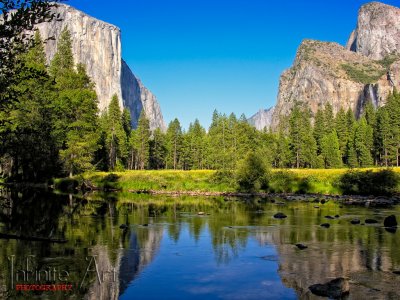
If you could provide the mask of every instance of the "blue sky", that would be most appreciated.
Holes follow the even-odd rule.
[[[158,98],[167,123],[177,116],[185,128],[197,117],[204,126],[209,126],[213,109],[229,114],[233,112],[239,115],[243,113],[249,117],[261,108],[267,108],[275,104],[276,100],[280,74],[292,64],[297,48],[303,39],[307,38],[337,42],[344,45],[355,26],[359,7],[368,1],[351,0],[319,1],[217,0],[117,0],[113,1],[97,0],[71,0],[67,3],[97,18],[121,27],[123,56],[133,71]],[[400,6],[400,0],[392,1],[388,0],[384,3]]]

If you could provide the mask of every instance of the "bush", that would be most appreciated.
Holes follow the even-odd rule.
[[[270,178],[269,184],[269,188],[270,192],[277,193],[289,193],[294,191],[297,190],[297,189],[300,179],[297,175],[292,172],[288,171],[284,170],[286,171],[282,171],[274,172]]]
[[[262,189],[265,190],[269,187],[268,186],[269,168],[267,163],[261,155],[257,153],[250,152],[242,162],[240,162],[236,173],[236,180],[240,190],[247,192],[256,192]]]
[[[100,187],[104,190],[115,190],[120,189],[119,184],[119,176],[115,174],[111,173],[109,174],[100,180]]]
[[[216,184],[226,184],[230,186],[233,186],[235,183],[235,176],[234,172],[230,170],[229,170],[224,169],[216,171],[211,177],[210,180],[211,183]]]
[[[368,171],[364,172],[360,171],[352,171],[345,174],[339,179],[339,188],[342,190],[343,194],[354,195],[360,195],[389,196],[395,194],[400,181],[399,175],[392,170],[383,170],[378,172]]]

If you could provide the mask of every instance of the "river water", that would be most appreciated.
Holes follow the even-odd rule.
[[[345,206],[332,200],[324,204],[308,200],[287,202],[277,199],[237,199],[190,197],[171,197],[124,194],[94,194],[85,196],[59,195],[35,191],[16,192],[2,191],[0,203],[0,232],[26,237],[43,237],[51,239],[66,239],[66,243],[9,239],[0,239],[0,298],[21,299],[265,299],[323,299],[311,294],[307,288],[314,283],[323,283],[338,277],[348,278],[350,285],[350,299],[400,299],[400,276],[394,271],[400,271],[400,231],[390,232],[382,227],[384,217],[393,214],[400,216],[400,208],[371,209]],[[39,286],[49,285],[59,288],[63,285],[69,291],[17,291],[24,283]],[[278,211],[286,214],[288,218],[280,220],[273,217]],[[379,222],[374,225],[362,225],[365,219],[374,219]],[[296,248],[296,242],[309,246],[304,251]],[[349,221],[358,217],[362,224],[353,226]],[[329,223],[331,228],[320,227],[321,223]],[[328,220],[326,216],[340,217]]]

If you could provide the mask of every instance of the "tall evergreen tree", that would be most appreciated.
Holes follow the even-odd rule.
[[[300,107],[299,103],[296,103],[290,115],[289,124],[289,129],[290,147],[292,152],[294,165],[296,168],[305,167],[312,167],[317,164],[316,160],[316,156],[317,146],[315,139],[312,133],[312,127],[311,127],[309,111],[305,110]]]
[[[339,142],[336,130],[333,130],[330,134],[326,135],[322,138],[321,145],[321,154],[323,158],[325,168],[338,168],[342,166],[342,160],[339,146]]]
[[[373,134],[372,129],[367,123],[365,117],[362,117],[356,124],[354,130],[354,148],[357,156],[358,166],[363,167],[367,167],[372,165],[373,161],[371,153],[371,149],[373,144]]]
[[[142,110],[138,122],[138,126],[136,130],[136,134],[137,136],[136,140],[137,144],[136,148],[137,150],[137,157],[138,169],[143,170],[148,168],[150,149],[150,134],[151,136],[150,127],[150,123],[146,116],[144,110]]]
[[[396,166],[400,166],[400,152],[399,154],[400,148],[400,94],[395,90],[388,98],[386,107],[387,107],[389,113],[390,131],[390,136],[388,148],[389,148],[389,154],[390,160],[392,165]]]
[[[167,168],[171,168],[176,169],[180,167],[180,152],[182,148],[182,129],[180,123],[178,119],[174,119],[169,125],[167,131],[167,144],[166,142],[168,152],[166,166],[167,164]]]
[[[379,161],[381,161],[385,167],[389,167],[389,151],[391,135],[390,120],[389,114],[387,108],[383,107],[378,109],[376,122],[375,133],[375,147],[378,157]]]
[[[348,161],[348,154],[347,147],[349,140],[350,133],[351,127],[349,127],[347,120],[346,113],[342,107],[337,114],[334,123],[335,129],[337,133],[339,143],[339,147],[343,163],[347,163]]]
[[[54,95],[52,79],[47,75],[46,66],[46,60],[42,41],[39,32],[36,31],[32,48],[26,53],[20,57],[21,63],[25,67],[20,68],[20,82],[11,88],[19,95],[18,100],[14,105],[11,110],[4,110],[0,111],[0,118],[6,120],[5,125],[0,128],[0,133],[5,133],[0,144],[0,157],[3,155],[10,158],[10,165],[13,167],[8,175],[18,180],[29,181],[37,181],[47,179],[53,175],[57,170],[57,163],[58,155],[52,135],[52,114],[53,112],[51,104]]]
[[[118,95],[114,95],[109,105],[108,110],[106,116],[106,136],[107,134],[106,142],[106,146],[108,154],[108,164],[110,170],[114,170],[118,167],[119,168],[123,168],[124,162],[127,159],[128,153],[127,137],[123,126],[121,109],[119,105],[119,100],[117,96]]]
[[[162,132],[160,128],[157,128],[153,133],[152,137],[150,141],[150,168],[155,169],[162,169],[166,167],[167,146],[166,145],[166,135]]]

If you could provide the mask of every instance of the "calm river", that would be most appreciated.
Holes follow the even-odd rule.
[[[186,197],[173,198],[158,196],[124,194],[76,196],[51,194],[35,191],[17,192],[1,191],[0,196],[0,232],[28,238],[28,240],[0,239],[0,299],[11,299],[196,299],[323,299],[310,294],[307,287],[316,283],[323,283],[338,277],[350,279],[350,299],[400,299],[400,276],[392,272],[400,270],[400,230],[389,232],[382,227],[383,218],[392,214],[400,216],[400,208],[387,209],[368,209],[361,207],[343,207],[331,200],[323,205],[309,201],[285,202],[278,199],[237,199]],[[378,220],[376,225],[353,225],[349,222],[354,218]],[[65,244],[44,241],[30,241],[31,237],[66,240]],[[45,288],[68,289],[64,291],[25,291],[20,289]],[[288,218],[281,220],[272,218],[278,211],[286,214]],[[309,246],[304,251],[296,248],[296,242]],[[320,227],[321,223],[329,223],[331,228]],[[326,216],[340,216],[327,220]]]

